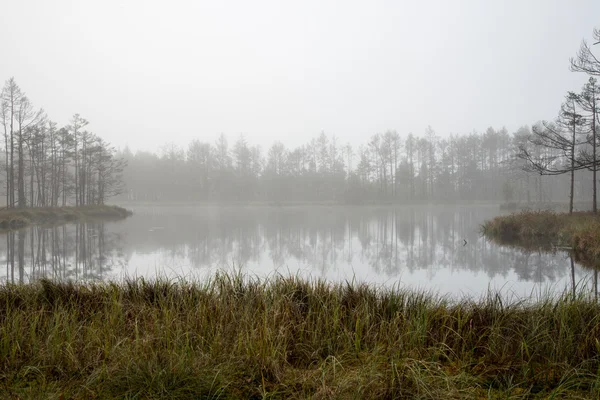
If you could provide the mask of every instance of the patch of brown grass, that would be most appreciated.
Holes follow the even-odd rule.
[[[43,224],[60,223],[102,218],[103,219],[122,219],[132,214],[131,211],[116,206],[98,205],[89,205],[91,206],[71,207],[55,207],[33,208],[21,208],[5,209],[0,211],[0,229],[17,229],[32,224]]]
[[[481,231],[487,236],[503,244],[520,245],[524,247],[535,246],[545,247],[558,246],[572,249],[579,259],[589,265],[596,266],[600,264],[600,216],[589,212],[565,213],[557,213],[553,211],[525,211],[505,216],[501,216],[485,222]]]

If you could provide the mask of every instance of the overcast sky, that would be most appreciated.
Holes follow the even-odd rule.
[[[185,146],[193,137],[212,142],[223,131],[232,142],[243,133],[249,142],[269,146],[275,139],[296,147],[322,131],[356,145],[367,141],[371,134],[395,128],[400,134],[422,134],[430,124],[439,136],[505,126],[512,132],[522,125],[554,117],[567,90],[579,90],[587,77],[569,71],[569,58],[575,55],[582,39],[590,40],[594,26],[600,28],[600,0],[359,1],[261,1],[41,0],[0,0],[0,82],[13,76],[37,107],[43,107],[53,120],[64,126],[75,112],[90,120],[89,129],[117,146],[154,151],[170,140]]]

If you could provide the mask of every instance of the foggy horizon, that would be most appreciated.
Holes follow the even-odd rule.
[[[366,142],[371,135],[395,129],[400,135],[422,135],[430,124],[439,137],[505,127],[511,132],[541,120],[555,119],[566,91],[580,89],[588,77],[569,71],[569,58],[574,56],[582,40],[590,40],[600,7],[595,1],[557,2],[433,2],[415,4],[380,2],[366,5],[344,2],[323,4],[315,2],[290,5],[273,2],[201,4],[181,1],[164,6],[157,2],[120,2],[86,3],[28,1],[7,3],[0,18],[4,62],[0,63],[0,81],[13,77],[37,108],[42,108],[62,127],[77,113],[90,122],[89,129],[117,147],[156,152],[169,141],[184,148],[193,138],[213,143],[222,132],[233,142],[242,133],[248,142],[267,148],[278,139],[289,147],[299,146],[323,132],[355,147]]]

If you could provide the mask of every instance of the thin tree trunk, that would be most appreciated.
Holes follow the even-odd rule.
[[[24,159],[23,138],[23,134],[21,126],[19,129],[18,144],[18,154],[19,158],[18,163],[18,183],[17,181],[18,189],[18,207],[21,208],[26,207],[25,189],[24,178]]]
[[[592,168],[593,176],[593,213],[597,213],[597,183],[596,174],[597,170],[596,145],[596,105],[595,90],[592,94],[592,99],[593,104],[592,111],[592,132],[593,150],[592,148],[593,154],[593,170]]]
[[[10,207],[14,207],[15,206],[14,195],[14,146],[13,127],[13,123],[11,119],[11,139],[10,162]],[[11,113],[15,112],[11,108]]]
[[[569,214],[573,214],[574,202],[574,177],[575,173],[574,166],[574,160],[571,161],[570,182],[569,210]]]
[[[10,189],[9,182],[9,162],[8,141],[8,134],[6,131],[6,125],[5,128],[5,156],[6,178],[6,207],[9,208],[10,206],[10,199],[9,195]]]
[[[79,206],[79,167],[77,139],[77,134],[76,130],[74,134],[75,140],[75,156],[74,154],[75,160],[75,194],[76,206]]]
[[[30,160],[30,169],[31,167],[30,176],[30,206],[33,207],[35,206],[34,201],[34,181],[33,160]]]

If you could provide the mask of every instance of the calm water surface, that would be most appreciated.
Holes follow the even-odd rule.
[[[597,273],[573,263],[566,252],[528,251],[497,245],[480,236],[479,227],[482,222],[499,214],[498,207],[486,206],[380,208],[376,207],[222,207],[190,206],[133,206],[134,216],[119,222],[73,224],[56,227],[35,227],[0,236],[0,261],[5,266],[0,274],[1,281],[26,282],[42,277],[67,280],[117,280],[142,276],[195,279],[202,279],[218,270],[238,271],[262,277],[294,274],[333,281],[355,281],[387,286],[397,285],[429,290],[454,296],[479,296],[491,289],[510,295],[525,296],[552,291],[572,290],[574,285],[585,286],[585,290],[597,291]]]

